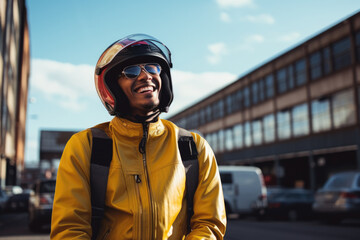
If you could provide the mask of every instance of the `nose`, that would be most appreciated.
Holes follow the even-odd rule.
[[[146,79],[146,80],[151,79],[152,79],[152,75],[145,70],[144,67],[141,67],[141,71],[138,77],[139,80]]]

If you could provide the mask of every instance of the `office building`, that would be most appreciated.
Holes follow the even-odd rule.
[[[170,118],[170,120],[187,129],[195,129],[201,132],[213,149],[219,164],[230,165],[253,165],[262,168],[267,184],[288,187],[319,188],[331,174],[340,171],[360,168],[360,94],[360,12],[352,16],[294,47],[242,76],[234,82]]]
[[[0,95],[0,186],[19,184],[21,171],[24,167],[25,131],[28,83],[30,64],[29,33],[25,0],[2,0],[0,3]]]

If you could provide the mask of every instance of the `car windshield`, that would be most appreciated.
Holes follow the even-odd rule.
[[[55,192],[55,188],[56,182],[54,181],[45,181],[47,182],[42,182],[40,186],[40,193],[53,193]]]
[[[335,189],[346,188],[350,188],[352,185],[355,175],[355,173],[345,173],[343,174],[339,174],[334,176],[330,178],[326,184],[325,183],[324,189]]]

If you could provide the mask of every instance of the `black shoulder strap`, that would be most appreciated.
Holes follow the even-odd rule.
[[[182,160],[183,163],[186,170],[186,197],[187,205],[188,227],[188,232],[192,231],[191,230],[190,223],[191,218],[194,214],[193,207],[193,200],[196,189],[198,185],[199,166],[198,161],[198,154],[195,142],[190,132],[182,128],[179,128],[179,134],[178,145]]]
[[[104,213],[105,201],[109,169],[112,158],[112,139],[108,137],[102,129],[96,128],[91,128],[93,140],[91,155],[90,174],[91,199],[92,211],[91,223],[92,229],[92,240],[96,239]],[[190,224],[190,220],[193,214],[193,199],[198,183],[199,168],[198,161],[198,154],[195,142],[190,132],[184,129],[179,128],[178,146],[183,163],[186,170],[186,194],[188,222],[188,232],[191,232]]]
[[[92,146],[90,168],[90,181],[91,197],[92,215],[91,219],[92,233],[92,240],[96,239],[104,213],[106,189],[108,179],[109,169],[112,158],[112,152],[113,148],[112,143],[112,139],[107,136],[105,132],[101,129],[97,128],[91,128],[92,134]]]

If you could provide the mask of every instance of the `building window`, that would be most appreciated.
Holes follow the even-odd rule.
[[[321,52],[319,51],[314,53],[310,56],[310,69],[311,79],[313,80],[318,78],[322,76],[322,69]]]
[[[244,106],[245,108],[250,106],[250,92],[249,87],[245,87],[243,90]]]
[[[292,110],[292,119],[293,135],[296,136],[300,136],[309,134],[309,124],[308,111],[308,107],[306,103],[294,107]]]
[[[298,86],[303,85],[306,81],[306,62],[304,57],[303,59],[301,59],[296,62],[295,63],[295,77],[296,85]]]
[[[256,145],[260,145],[262,142],[262,124],[261,120],[256,120],[252,122],[252,128],[253,144]]]
[[[233,134],[232,128],[228,128],[230,129],[226,129],[225,134],[225,148],[228,152],[229,151],[233,150],[234,147]]]
[[[322,50],[323,58],[323,75],[327,75],[328,74],[332,71],[331,62],[330,48],[328,47],[327,47]]]
[[[228,114],[228,115],[232,113],[233,113],[234,109],[233,111],[233,105],[232,96],[233,98],[232,94],[227,96],[225,102],[226,100],[226,114]]]
[[[279,94],[283,93],[287,91],[286,76],[286,68],[284,68],[280,69],[277,73],[277,88]]]
[[[206,123],[206,113],[204,108],[202,108],[201,110],[200,108],[199,115],[199,124],[202,125]]]
[[[311,114],[312,112],[312,120],[313,132],[319,132],[330,129],[331,128],[330,107],[330,102],[328,98],[325,98],[321,99],[312,101]]]
[[[251,130],[251,126],[250,122],[246,122],[244,126],[245,136],[244,138],[245,142],[245,146],[247,147],[251,146],[252,142]]]
[[[234,144],[235,148],[242,148],[243,146],[243,126],[240,124],[236,125],[235,125],[233,129],[234,140]]]
[[[266,142],[271,142],[275,140],[275,119],[273,114],[269,114],[263,118],[264,140]]]
[[[221,152],[223,152],[225,147],[225,135],[224,130],[220,130],[218,133],[218,150]]]
[[[332,47],[333,58],[334,66],[334,70],[339,70],[350,65],[351,63],[351,47],[350,38],[348,37],[345,38],[333,44]]]
[[[290,138],[291,134],[291,125],[290,112],[289,110],[285,110],[277,113],[277,131],[278,137],[280,140]]]
[[[177,125],[182,128],[186,128],[186,118],[182,118],[180,119],[176,122],[176,126]]]
[[[236,111],[241,110],[242,108],[242,90],[238,90],[238,91],[233,94],[232,94],[233,110]]]
[[[356,51],[357,61],[360,62],[360,31],[358,32],[357,32],[355,37]]]
[[[310,74],[311,80],[314,80],[319,78],[331,72],[331,65],[330,50],[328,47],[314,53],[310,56]]]
[[[294,88],[294,69],[292,65],[290,65],[281,69],[277,72],[277,85],[278,93],[283,93],[293,88]]]
[[[265,100],[265,88],[264,79],[260,79],[259,82],[259,100],[260,102]]]
[[[271,75],[266,76],[265,80],[266,90],[266,97],[268,98],[272,98],[274,95],[274,83],[273,85],[274,79],[272,74],[269,74]]]
[[[252,83],[252,102],[253,104],[257,104],[258,102],[258,84],[259,83],[256,82]]]
[[[344,126],[355,124],[356,120],[355,115],[355,104],[354,100],[353,91],[352,90],[348,90],[334,95],[332,99],[333,117],[334,128],[338,128]]]
[[[211,122],[212,120],[212,110],[211,105],[208,105],[206,108],[206,118],[207,122]]]
[[[221,118],[224,116],[224,103],[222,99],[220,99],[220,100],[214,103],[213,106],[213,114],[214,120]]]
[[[208,133],[210,134],[207,134],[206,133],[205,138],[208,143],[212,148],[215,153],[214,146],[212,139],[212,133]]]
[[[218,152],[219,150],[219,144],[217,131],[216,133],[215,131],[212,135],[212,145],[211,145],[213,149],[214,152]]]

